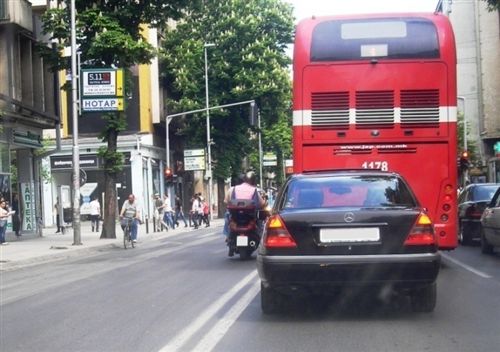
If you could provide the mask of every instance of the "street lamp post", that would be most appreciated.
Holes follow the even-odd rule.
[[[465,97],[459,96],[457,96],[457,100],[458,100],[462,101],[463,111],[463,139],[464,151],[467,151],[468,146],[467,143],[467,132],[466,113],[466,102]]]
[[[213,220],[212,202],[213,202],[212,192],[213,186],[212,172],[211,149],[210,125],[209,104],[208,71],[207,48],[216,46],[212,43],[204,43],[204,53],[205,75],[205,87],[206,109],[206,118],[207,140],[207,148],[208,168],[207,172],[208,182],[208,198],[210,210],[210,219]]]
[[[467,134],[467,130],[466,109],[466,101],[465,97],[461,96],[457,96],[457,100],[458,100],[462,101],[463,111],[463,153],[468,152]],[[468,179],[468,169],[464,169],[462,178],[463,186],[464,187],[465,187]],[[457,114],[458,112],[458,106],[457,108]]]
[[[78,135],[78,100],[77,91],[78,87],[77,78],[78,73],[77,68],[76,27],[76,17],[75,0],[71,0],[70,8],[71,16],[71,65],[72,87],[72,109],[73,159],[73,208],[73,220],[72,218],[74,236],[73,245],[81,245],[80,210],[80,173]],[[60,215],[64,222],[64,217],[61,213]]]

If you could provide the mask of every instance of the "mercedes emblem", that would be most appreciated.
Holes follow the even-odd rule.
[[[353,222],[355,218],[354,213],[350,212],[348,212],[344,214],[344,221],[348,223],[349,223]]]

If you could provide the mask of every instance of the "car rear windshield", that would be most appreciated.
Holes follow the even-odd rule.
[[[492,199],[496,191],[499,187],[500,185],[485,185],[483,186],[478,186],[474,188],[473,195],[474,200],[478,201],[481,200],[486,200],[488,201]]]
[[[315,176],[298,178],[291,180],[284,194],[284,198],[282,204],[283,208],[312,208],[335,207],[414,207],[417,205],[414,197],[406,184],[400,178],[392,176],[364,176],[324,176],[319,177]]]
[[[437,31],[435,25],[429,20],[421,18],[381,18],[377,19],[345,20],[336,20],[319,23],[315,28],[312,35],[310,61],[322,61],[367,60],[380,58],[387,59],[408,59],[439,58],[439,45]]]

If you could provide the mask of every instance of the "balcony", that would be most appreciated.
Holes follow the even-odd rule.
[[[16,24],[21,27],[31,32],[33,31],[33,25],[32,10],[31,3],[26,0],[0,0],[0,25],[11,24]]]

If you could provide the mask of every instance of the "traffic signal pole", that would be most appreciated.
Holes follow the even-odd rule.
[[[235,106],[249,104],[255,104],[255,100],[248,100],[239,102],[221,105],[210,107],[207,106],[206,108],[166,115],[165,119],[166,125],[166,167],[170,169],[170,150],[169,129],[169,125],[172,119],[175,117],[183,116],[197,113],[204,112],[208,113],[210,110],[219,109]],[[212,205],[213,200],[211,196],[213,191],[211,190],[212,184],[212,176],[214,175],[209,175],[209,203],[211,211],[213,204]],[[168,187],[169,198],[172,199],[171,194],[171,189],[172,188]],[[209,170],[211,173],[211,160],[208,161],[210,166]],[[211,217],[213,217],[213,213],[214,212],[210,211]],[[209,159],[211,156],[209,153]]]

